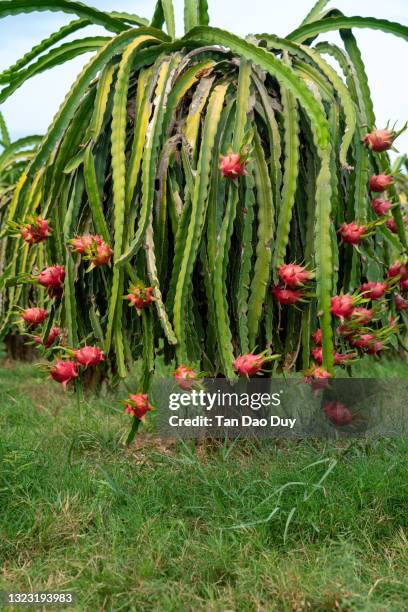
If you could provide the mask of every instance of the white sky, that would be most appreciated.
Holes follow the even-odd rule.
[[[401,39],[378,31],[356,29],[356,33],[367,69],[377,117],[377,126],[382,127],[389,119],[401,126],[408,119],[407,98],[407,86],[408,44]],[[1,107],[13,138],[35,133],[44,133],[78,72],[88,56],[83,57],[31,79]],[[311,8],[314,0],[285,0],[278,2],[271,0],[209,0],[211,25],[226,29],[243,36],[250,33],[268,32],[284,36],[297,27]],[[37,43],[75,17],[62,13],[33,13],[0,19],[0,38],[1,44],[0,71],[10,65]],[[336,7],[348,15],[358,15],[389,19],[408,25],[408,0],[333,0],[328,7]],[[84,0],[102,10],[121,10],[135,13],[150,19],[155,5],[155,0]],[[183,0],[175,0],[178,34],[182,34]],[[396,143],[401,152],[408,152],[408,134],[404,134]],[[337,34],[323,34],[321,40],[341,41]],[[89,28],[78,33],[90,35],[99,32],[99,28]]]

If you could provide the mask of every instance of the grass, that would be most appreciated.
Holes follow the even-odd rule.
[[[341,443],[249,442],[197,445],[158,441],[143,433],[129,450],[122,444],[129,424],[118,403],[108,398],[79,403],[31,366],[4,366],[0,372],[0,591],[73,590],[77,595],[77,610],[147,610],[327,611],[331,610],[400,611],[408,607],[408,484],[406,466],[408,440]]]

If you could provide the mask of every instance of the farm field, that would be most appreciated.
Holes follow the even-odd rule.
[[[128,450],[124,444],[128,423],[116,398],[103,398],[80,402],[48,380],[34,366],[3,363],[0,369],[0,560],[0,590],[73,590],[77,595],[77,610],[379,610],[399,611],[407,607],[408,535],[406,465],[408,441],[265,443],[238,442],[213,445],[171,444],[155,440],[148,430],[140,434]],[[406,369],[404,362],[376,364],[375,376],[403,376]]]

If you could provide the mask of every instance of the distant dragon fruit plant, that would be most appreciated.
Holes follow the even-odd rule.
[[[40,220],[39,226],[31,226],[28,221],[20,226],[13,222],[14,217],[13,210],[13,198],[17,184],[28,162],[32,160],[41,141],[42,136],[28,136],[12,141],[7,125],[2,113],[0,111],[0,229],[3,234],[7,224],[11,233],[22,238],[26,242],[30,244],[37,244],[46,238],[47,229]],[[7,278],[13,274],[15,251],[6,240],[0,240],[0,321],[11,306],[11,301],[17,304],[20,300],[20,295],[14,295],[16,289],[6,290]],[[39,299],[34,290],[32,294],[35,302]],[[7,333],[11,327],[7,326]],[[21,300],[23,304],[27,300]]]
[[[346,366],[363,354],[376,355],[388,347],[398,348],[406,331],[408,303],[406,204],[403,197],[403,162],[392,169],[388,153],[401,131],[377,126],[363,62],[352,30],[370,27],[408,39],[408,28],[385,20],[345,16],[336,10],[324,11],[327,0],[319,0],[299,27],[284,39],[270,34],[252,35],[244,39],[209,25],[207,0],[185,0],[185,36],[176,40],[172,0],[159,0],[151,22],[129,13],[107,13],[74,1],[2,0],[0,17],[38,10],[64,11],[78,17],[42,42],[1,75],[0,104],[32,76],[87,52],[95,53],[72,86],[37,151],[1,209],[2,231],[0,287],[5,297],[0,303],[1,335],[16,326],[28,333],[35,327],[34,342],[57,357],[50,374],[65,386],[76,380],[82,368],[95,367],[102,361],[118,377],[126,377],[136,359],[144,363],[139,393],[129,398],[126,411],[139,420],[151,409],[147,395],[158,352],[172,367],[176,383],[188,387],[204,372],[233,379],[239,376],[269,375],[272,369],[301,369],[316,388],[335,375],[335,366]],[[64,39],[92,24],[103,26],[109,35]],[[320,34],[339,30],[344,47],[315,40]],[[330,407],[332,418],[346,422],[350,418],[340,406]],[[336,59],[339,71],[327,60]]]

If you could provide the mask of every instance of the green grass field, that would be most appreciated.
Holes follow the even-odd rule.
[[[17,591],[72,590],[77,594],[77,610],[155,610],[166,611],[203,610],[271,611],[330,610],[399,611],[408,608],[408,490],[407,463],[408,441],[265,443],[245,442],[201,445],[159,442],[144,432],[129,450],[123,444],[129,423],[117,401],[106,398],[79,403],[31,366],[4,364],[0,368],[0,589]],[[374,375],[406,373],[406,365],[379,365]]]

